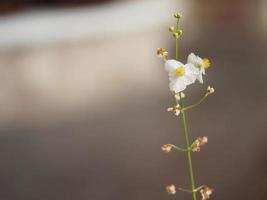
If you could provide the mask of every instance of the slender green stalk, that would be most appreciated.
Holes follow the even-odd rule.
[[[178,60],[179,56],[179,39],[177,38],[175,38],[176,44],[176,60]],[[176,33],[179,29],[179,19],[177,19],[176,29]]]
[[[178,188],[179,190],[185,192],[192,193],[192,191],[187,189],[182,188]]]
[[[178,60],[179,54],[178,48],[179,44],[179,40],[177,38],[176,40],[176,60]]]
[[[191,155],[191,151],[187,151],[188,163],[189,169],[189,173],[191,184],[192,191],[195,191],[195,183],[193,171],[192,160]],[[188,131],[187,127],[185,111],[180,112],[182,113],[183,125],[184,131],[186,142],[187,148],[190,148],[190,144]],[[192,194],[193,196],[193,200],[197,200],[196,193],[197,192],[193,192]]]
[[[192,161],[191,154],[191,150],[189,150],[188,152],[187,150],[188,163],[189,169],[189,173],[191,184],[191,188],[193,200],[197,200],[197,198],[195,190],[195,183],[193,171]],[[190,145],[189,136],[187,127],[185,111],[183,110],[180,112],[182,113],[183,125],[186,142],[187,149],[190,149],[191,146]],[[176,60],[178,60],[179,56],[179,47],[178,38],[176,38]],[[176,31],[179,31],[179,19],[177,19]],[[179,99],[181,99],[180,102],[183,109],[183,103],[182,98]],[[181,95],[180,96],[181,98]]]
[[[191,109],[197,106],[203,102],[207,97],[209,95],[205,94],[198,102],[194,104],[183,108],[184,111],[187,110]]]
[[[187,149],[181,148],[172,144],[170,144],[174,149],[184,152],[189,150]]]

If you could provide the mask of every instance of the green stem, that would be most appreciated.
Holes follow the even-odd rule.
[[[192,191],[187,189],[182,188],[178,188],[178,190],[185,192],[192,193]]]
[[[191,184],[192,191],[195,191],[195,183],[193,171],[192,160],[191,155],[191,151],[187,151],[188,163],[189,169],[189,173]],[[190,148],[189,136],[187,127],[185,111],[183,111],[185,110],[181,111],[182,115],[183,123],[184,132],[186,141],[187,148]],[[197,200],[197,197],[195,192],[192,193],[193,197],[193,200]],[[181,102],[182,104],[182,101]]]
[[[170,144],[171,146],[177,150],[185,152],[189,150],[187,149],[181,148],[172,144]]]
[[[178,60],[179,56],[179,38],[175,38],[176,42],[176,60]],[[176,29],[176,33],[179,29],[179,19],[177,19]]]
[[[193,191],[196,192],[197,192],[203,188],[205,186],[201,185],[203,186],[200,186]]]
[[[189,173],[191,184],[191,191],[195,191],[195,182],[193,172],[192,161],[191,154],[191,150],[190,150],[188,151],[187,152],[188,161],[189,169]],[[182,115],[183,123],[184,132],[186,141],[187,149],[189,149],[191,148],[189,140],[189,136],[187,126],[185,112],[186,111],[182,109],[181,111]],[[176,38],[176,60],[178,60],[179,52],[178,42],[178,38]],[[197,200],[196,192],[192,192],[192,194],[193,200]],[[179,28],[179,19],[177,19],[176,32]],[[182,98],[179,99],[182,107],[183,109],[183,102]],[[181,93],[180,92],[180,96],[181,97]]]
[[[178,52],[178,47],[179,43],[177,38],[176,40],[176,60],[178,60],[179,54],[178,55],[179,50]]]
[[[197,106],[203,102],[207,97],[209,95],[205,94],[198,102],[190,106],[185,107],[183,108],[184,112],[186,110],[188,110]]]

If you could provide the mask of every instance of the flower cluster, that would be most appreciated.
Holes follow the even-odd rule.
[[[188,192],[192,194],[193,200],[197,200],[197,192],[199,192],[202,197],[202,200],[208,200],[213,191],[214,190],[204,185],[196,187],[193,170],[191,154],[193,152],[200,152],[202,146],[206,145],[208,143],[208,139],[206,136],[202,137],[198,137],[190,146],[190,140],[187,125],[186,119],[185,112],[186,111],[195,107],[202,103],[207,97],[215,92],[214,88],[210,86],[207,87],[207,90],[203,97],[196,103],[188,106],[186,106],[184,101],[185,95],[183,92],[187,87],[197,81],[203,85],[203,77],[206,73],[211,64],[208,58],[202,58],[191,52],[187,57],[187,62],[185,63],[181,62],[179,58],[178,45],[178,40],[182,34],[182,31],[179,26],[179,21],[181,17],[181,14],[177,13],[174,16],[177,22],[176,27],[170,26],[169,29],[175,39],[176,43],[176,55],[175,59],[168,59],[168,52],[163,48],[157,48],[157,55],[163,59],[165,69],[168,74],[169,82],[169,88],[174,94],[176,102],[174,106],[168,108],[167,111],[172,113],[176,116],[182,115],[182,120],[186,143],[186,148],[181,148],[173,144],[166,144],[162,145],[161,150],[165,153],[170,153],[173,149],[186,153],[188,158],[189,173],[191,184],[191,189],[186,189],[177,187],[173,184],[166,186],[166,192],[171,195],[175,195],[178,191]]]
[[[197,79],[200,83],[203,83],[203,75],[205,75],[205,70],[209,68],[210,66],[210,61],[206,58],[203,59],[193,53],[190,53],[187,59],[187,63],[185,64],[179,61],[173,59],[169,60],[165,60],[165,70],[167,71],[169,78],[169,82],[170,80],[169,86],[170,90],[176,93],[178,93],[186,89],[187,86],[194,83]],[[163,55],[163,53],[159,54],[157,55]]]
[[[195,152],[200,152],[200,147],[205,145],[206,143],[207,145],[208,139],[205,135],[204,137],[200,137],[195,140],[191,146],[192,151]]]
[[[170,184],[172,185],[167,185],[166,188],[166,192],[170,195],[174,195],[177,193],[177,189],[178,190],[191,193],[191,192],[194,193],[199,192],[202,198],[202,200],[206,200],[209,199],[214,190],[214,189],[207,187],[209,186],[205,186],[205,185],[200,187],[193,191],[192,191],[185,189],[176,187],[174,184]]]

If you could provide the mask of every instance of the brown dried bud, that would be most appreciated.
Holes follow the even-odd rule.
[[[168,194],[175,195],[176,193],[176,189],[175,185],[171,184],[173,185],[170,185],[166,186],[166,191]]]

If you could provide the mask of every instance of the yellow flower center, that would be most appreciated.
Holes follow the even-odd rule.
[[[182,66],[181,66],[177,68],[175,72],[177,77],[180,77],[184,75],[185,73],[185,68]]]
[[[210,63],[209,59],[205,58],[203,60],[203,66],[206,70],[207,69],[209,68],[211,63]]]

